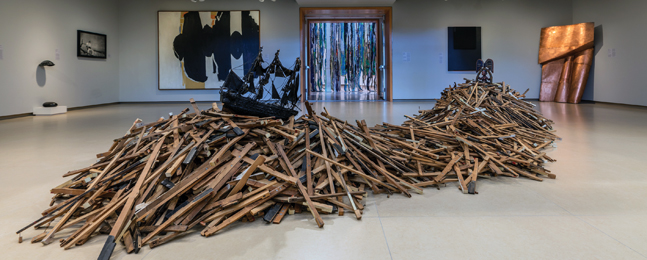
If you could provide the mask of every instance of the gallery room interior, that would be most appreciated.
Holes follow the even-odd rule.
[[[643,164],[647,155],[647,88],[643,71],[647,60],[646,1],[632,0],[32,0],[4,0],[0,2],[0,224],[1,259],[573,259],[647,259],[647,172]]]

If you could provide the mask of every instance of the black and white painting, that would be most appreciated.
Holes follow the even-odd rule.
[[[230,70],[241,76],[250,69],[254,60],[258,54],[260,45],[260,11],[191,11],[187,12],[169,11],[159,11],[158,16],[158,63],[159,83],[158,88],[162,90],[185,89],[219,89],[222,85]]]
[[[77,33],[77,57],[81,57],[96,58],[105,59],[107,54],[106,52],[107,48],[107,39],[106,35],[102,34],[89,32],[78,30]]]

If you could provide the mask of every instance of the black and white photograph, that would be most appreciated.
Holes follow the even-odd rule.
[[[106,50],[107,40],[107,36],[103,34],[95,33],[85,31],[77,30],[77,57],[81,57],[96,58],[104,59],[107,57]]]

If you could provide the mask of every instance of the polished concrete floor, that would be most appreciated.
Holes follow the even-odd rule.
[[[288,216],[281,225],[267,225],[260,221],[236,224],[214,237],[203,238],[197,232],[152,250],[146,247],[138,254],[125,255],[122,245],[117,246],[113,259],[647,259],[647,108],[602,104],[573,104],[538,103],[538,109],[556,122],[557,133],[563,138],[548,154],[559,161],[547,166],[558,178],[539,182],[526,179],[501,178],[489,180],[479,180],[478,195],[463,195],[453,184],[440,189],[424,189],[424,195],[413,194],[412,199],[401,196],[369,195],[363,220],[357,221],[351,214],[341,217],[329,215],[324,217],[325,227],[319,230],[309,214]],[[24,232],[25,243],[18,245],[15,231],[37,218],[50,201],[49,189],[63,182],[61,175],[70,170],[85,167],[96,160],[95,154],[108,150],[113,138],[123,135],[132,122],[138,117],[148,122],[190,106],[183,104],[123,104],[73,111],[67,114],[48,117],[27,117],[0,121],[0,250],[2,259],[96,259],[106,238],[98,235],[83,246],[64,251],[55,243],[48,246],[30,243],[29,239],[43,231],[30,229]],[[318,112],[325,106],[333,115],[350,120],[364,118],[370,126],[384,121],[399,124],[419,109],[430,109],[434,102],[319,102],[312,104]]]
[[[362,92],[358,91],[350,92],[332,92],[312,92],[308,93],[307,99],[310,101],[378,101],[383,100],[377,92]]]

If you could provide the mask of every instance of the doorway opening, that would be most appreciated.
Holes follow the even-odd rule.
[[[375,101],[379,100],[392,101],[391,40],[391,7],[353,7],[349,8],[300,8],[301,59],[303,63],[301,70],[301,101],[312,100],[360,100]]]
[[[367,101],[384,100],[384,90],[377,73],[381,63],[378,59],[378,36],[379,20],[368,20],[364,21],[338,21],[326,22],[310,21],[309,30],[307,74],[308,75],[307,90],[307,100],[348,100]]]

